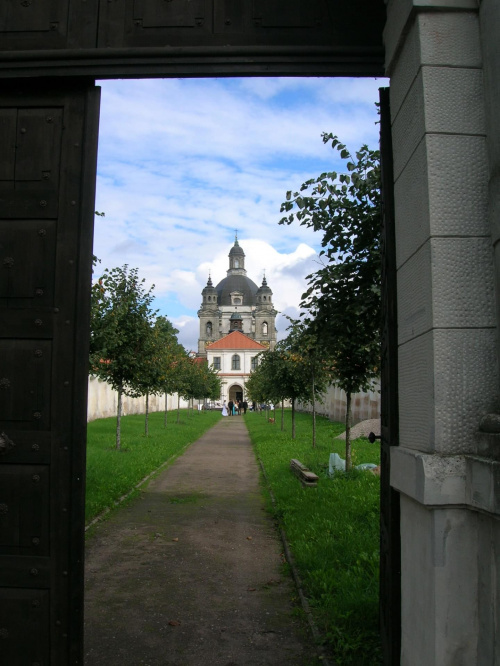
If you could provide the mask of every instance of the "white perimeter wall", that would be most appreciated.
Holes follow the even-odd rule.
[[[96,419],[116,416],[117,408],[117,392],[113,390],[109,384],[102,382],[94,377],[89,377],[88,388],[88,411],[87,420],[91,421]],[[145,397],[135,398],[131,398],[127,396],[123,396],[123,415],[136,414],[140,414],[145,413]],[[149,411],[154,412],[163,411],[165,408],[165,395],[161,396],[150,396],[149,401]],[[177,409],[177,394],[173,394],[168,396],[167,404],[168,410],[172,410]],[[181,398],[180,408],[187,408],[187,402]]]
[[[352,395],[352,425],[367,419],[380,418],[380,388],[378,383],[372,391]],[[323,398],[323,403],[317,403],[316,408],[317,413],[326,416],[331,420],[343,422],[345,420],[346,408],[346,395],[344,391],[335,386],[330,386]],[[299,402],[297,408],[303,411],[311,412],[312,408],[310,404],[305,405]]]

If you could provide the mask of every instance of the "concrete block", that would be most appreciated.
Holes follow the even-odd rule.
[[[433,332],[434,372],[433,392],[434,396],[434,446],[436,451],[448,455],[463,453],[473,453],[475,446],[475,434],[481,417],[490,411],[491,405],[495,404],[497,391],[495,329],[438,329]]]
[[[422,453],[399,446],[391,448],[391,462],[390,483],[393,488],[423,505],[430,506],[457,505],[463,505],[467,503],[466,480],[467,467],[465,456],[450,456],[442,457],[435,454]]]
[[[399,346],[398,360],[399,370],[399,396],[400,444],[405,447],[422,451],[433,451],[435,447],[434,398],[434,379],[433,372],[434,352],[432,332],[428,332]]]
[[[437,666],[433,657],[435,650],[435,595],[433,569],[431,565],[432,553],[432,512],[424,508],[403,495],[400,502],[401,526],[401,566],[402,570],[401,589],[402,639],[401,666]]]
[[[483,328],[496,326],[495,306],[493,284],[493,253],[489,238],[432,238],[430,242],[432,281],[432,293],[427,294],[430,302],[432,299],[433,327],[442,328]],[[419,288],[423,283],[423,279],[415,286]]]
[[[488,219],[488,194],[487,189],[488,171],[485,138],[481,136],[431,134],[426,137],[426,142],[429,185],[429,207],[431,223],[430,235],[490,236]]]
[[[395,183],[395,207],[397,254],[396,260],[398,268],[432,236],[479,236],[490,237],[487,203],[487,182],[488,176],[486,151],[484,137],[456,135],[434,134],[426,135],[413,154]]]
[[[402,344],[431,330],[433,326],[433,288],[431,268],[432,264],[431,253],[431,243],[427,241],[398,271],[397,279],[398,287],[398,343]]]
[[[402,496],[401,501],[401,537],[402,571],[408,574],[402,576],[402,642],[401,665],[406,666],[468,666],[476,663],[478,615],[477,581],[478,567],[476,554],[477,536],[477,517],[473,512],[462,509],[445,509],[429,510]]]
[[[476,663],[477,648],[478,608],[477,580],[478,574],[477,549],[477,517],[474,512],[463,509],[441,509],[433,512],[433,533],[432,531],[436,605],[434,630],[436,638],[434,664],[438,666],[469,666]]]
[[[397,149],[394,156],[394,174],[397,179],[426,134],[440,133],[466,135],[484,135],[485,131],[482,79],[482,70],[470,69],[457,69],[445,67],[424,67],[418,74],[393,122],[393,141]]]
[[[482,60],[479,32],[479,23],[477,11],[451,13],[418,13],[410,28],[394,66],[391,78],[391,109],[394,118],[398,111],[421,66],[429,65],[433,66],[481,68]]]
[[[448,16],[459,11],[478,11],[478,5],[477,0],[387,0],[387,20],[383,35],[386,57],[385,63],[386,71],[388,75],[392,72],[398,55],[398,51],[405,36],[409,30],[409,26],[418,12],[433,13],[443,13]]]
[[[482,514],[478,514],[478,546],[477,551],[479,564],[478,569],[478,607],[479,613],[477,666],[500,666],[500,653],[497,647],[499,637],[500,591],[500,522],[492,517]]]
[[[399,368],[400,384],[399,393],[400,439],[401,446],[426,452],[435,451],[445,455],[453,455],[475,452],[475,434],[481,417],[490,410],[496,399],[495,329],[486,329],[435,329],[399,346]]]

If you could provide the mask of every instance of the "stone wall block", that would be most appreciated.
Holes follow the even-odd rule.
[[[392,136],[394,145],[398,147],[394,154],[394,177],[396,181],[424,137],[426,128],[424,101],[423,76],[420,70],[396,116],[392,110],[393,117]],[[392,91],[391,93],[391,108],[392,106]]]
[[[490,237],[487,208],[487,158],[484,138],[479,136],[430,134],[420,143],[395,183],[397,266],[401,267],[423,244],[431,236],[479,236]]]
[[[394,184],[395,204],[396,248],[396,261],[398,269],[419,249],[430,236],[430,217],[429,184],[427,176],[427,155],[426,142],[422,141],[417,148]]]
[[[475,434],[481,417],[490,410],[496,401],[497,389],[495,337],[495,329],[438,329],[433,332],[434,359],[429,357],[428,362],[434,365],[433,391],[435,412],[433,421],[435,425],[434,437],[435,451],[444,454],[473,453],[475,448]]]
[[[428,300],[432,298],[433,310],[433,327],[442,328],[471,328],[492,327],[496,326],[493,280],[493,261],[492,250],[489,238],[434,238],[430,240],[431,254],[431,264],[433,288],[432,295],[428,293]]]
[[[465,135],[485,135],[485,121],[482,100],[482,71],[474,69],[457,69],[445,67],[431,67],[425,66],[418,74],[393,122],[393,143],[399,147],[394,156],[394,172],[397,179],[426,134],[434,134],[439,133]]]
[[[432,541],[433,531],[432,513],[412,500],[402,495],[400,503],[401,521],[401,559],[402,571],[410,573],[401,577],[402,639],[401,666],[438,665],[434,659],[435,645],[435,592],[432,562],[433,545]],[[416,621],[408,621],[409,617]]]
[[[479,24],[477,12],[438,13],[434,12],[430,13],[423,12],[416,15],[394,67],[391,79],[391,110],[395,117],[408,91],[422,66],[435,66],[480,68],[482,59],[479,35]]]
[[[400,430],[400,445],[405,447],[422,451],[434,451],[435,441],[433,356],[434,352],[432,331],[403,344],[399,348],[399,408]]]
[[[398,343],[402,344],[431,330],[433,326],[433,314],[431,260],[431,246],[428,241],[410,258],[398,272]]]
[[[423,67],[423,85],[425,104],[426,132],[435,133],[484,135],[486,130],[483,96],[483,80],[482,71],[478,69],[456,69],[448,67]]]
[[[450,16],[460,10],[476,12],[478,8],[478,0],[386,0],[388,20],[384,29],[383,38],[385,46],[386,58],[385,64],[387,73],[391,73],[402,41],[408,31],[408,25],[413,20],[412,15],[413,11],[436,14],[442,13],[446,16]]]
[[[426,137],[429,189],[429,205],[431,221],[430,235],[490,236],[488,217],[488,196],[487,187],[488,171],[485,139],[481,136],[431,134]]]
[[[462,509],[444,509],[433,512],[433,528],[432,533],[434,566],[436,610],[435,614],[436,622],[433,628],[436,638],[434,659],[431,663],[442,666],[469,666],[476,663],[478,619],[478,593],[477,589],[478,565],[476,554],[478,534],[476,514]]]
[[[499,620],[500,610],[500,521],[484,514],[478,514],[478,548],[477,552],[478,562],[478,601],[479,617],[477,666],[500,666],[500,652],[497,646],[500,630]]]

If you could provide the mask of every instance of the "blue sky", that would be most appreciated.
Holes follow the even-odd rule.
[[[138,269],[149,285],[155,283],[155,306],[179,328],[179,340],[188,350],[197,348],[198,326],[197,311],[210,270],[215,284],[225,276],[236,229],[246,256],[247,275],[260,285],[264,271],[274,294],[275,307],[282,313],[296,315],[301,294],[305,291],[305,276],[316,269],[321,238],[312,231],[296,225],[280,227],[280,205],[289,189],[298,189],[303,181],[327,171],[342,168],[335,151],[322,143],[321,132],[334,132],[353,152],[364,143],[375,149],[379,143],[376,107],[379,87],[387,84],[385,79],[249,78],[244,79],[180,79],[100,82],[102,88],[96,209],[105,212],[105,217],[96,217],[94,249],[104,269],[127,264]],[[277,327],[282,335],[287,325],[278,316]]]

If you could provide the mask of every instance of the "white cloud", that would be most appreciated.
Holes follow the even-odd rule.
[[[108,268],[126,263],[139,269],[149,285],[153,283],[161,308],[181,330],[187,347],[196,348],[198,322],[196,314],[210,267],[214,283],[226,276],[227,254],[233,242],[235,228],[245,251],[249,277],[260,284],[264,268],[278,311],[295,312],[306,286],[305,276],[313,270],[320,240],[312,230],[296,225],[279,227],[280,206],[288,189],[297,189],[303,181],[326,170],[338,168],[337,152],[322,144],[321,131],[335,132],[354,151],[364,142],[376,148],[379,141],[374,102],[378,99],[377,89],[385,82],[365,79],[270,78],[103,81],[96,209],[105,212],[105,217],[96,217],[94,252]]]

